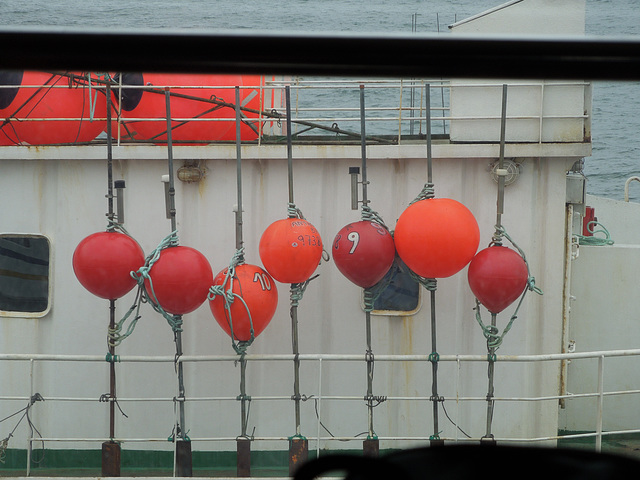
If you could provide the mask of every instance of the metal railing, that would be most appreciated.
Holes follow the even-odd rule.
[[[621,350],[532,355],[498,355],[496,360],[500,365],[507,364],[574,361],[588,359],[597,359],[597,391],[576,394],[529,396],[492,397],[495,402],[554,402],[588,398],[596,398],[596,417],[593,424],[593,432],[564,435],[555,434],[542,437],[495,437],[495,441],[509,443],[533,443],[584,438],[595,438],[595,450],[601,452],[603,436],[640,433],[640,428],[629,428],[624,430],[608,431],[603,430],[604,400],[609,396],[640,395],[640,384],[634,389],[606,391],[604,387],[605,379],[605,360],[617,357],[640,357],[640,349]],[[322,374],[323,365],[328,362],[366,362],[365,355],[353,354],[300,354],[298,358],[301,362],[315,363],[317,367],[317,391],[313,396],[316,403],[316,436],[309,439],[315,440],[318,456],[323,442],[362,440],[356,436],[323,436],[322,409],[325,402],[342,401],[362,401],[364,397],[355,395],[323,395],[323,389],[327,387]],[[46,362],[75,362],[85,363],[105,362],[105,356],[95,355],[1,354],[0,359],[0,368],[7,369],[12,362],[29,362],[30,397],[6,394],[0,397],[0,404],[9,401],[31,400],[38,390],[33,372],[35,363]],[[456,364],[455,395],[443,397],[443,401],[455,402],[456,408],[450,419],[454,426],[459,426],[459,405],[466,402],[487,402],[487,396],[462,396],[460,389],[460,370],[463,363],[487,362],[487,355],[440,355],[439,362],[452,362]],[[118,356],[117,361],[121,363],[158,363],[237,362],[238,357],[231,355],[184,355],[176,360],[174,356]],[[35,437],[32,431],[27,439],[28,446],[27,475],[30,475],[31,453],[33,442],[54,442],[81,443],[106,441],[104,437],[87,438],[58,436]],[[375,362],[430,363],[430,355],[381,355],[375,357]],[[248,354],[243,358],[248,362],[294,362],[294,356],[290,354]],[[238,402],[238,396],[196,396],[184,398],[184,402]],[[117,402],[177,402],[175,397],[118,397]],[[77,396],[46,396],[46,402],[96,402],[96,398]],[[425,436],[378,436],[379,441],[397,442],[401,441],[426,442],[431,437]],[[387,402],[430,402],[430,397],[417,395],[413,396],[390,396],[385,397]],[[153,442],[167,442],[166,438],[147,437],[129,438],[120,437],[111,440],[126,443]],[[259,395],[251,395],[251,401],[292,401],[291,395]],[[236,436],[221,436],[217,437],[192,437],[191,442],[216,442],[237,440]],[[481,441],[479,437],[460,438],[457,427],[454,436],[441,438],[446,442]],[[252,441],[283,442],[289,438],[282,436],[255,436]]]
[[[426,122],[430,120],[432,135],[449,138],[452,123],[461,122],[466,124],[500,120],[500,116],[488,114],[479,107],[462,115],[451,115],[451,99],[455,91],[487,89],[500,89],[503,84],[486,82],[464,83],[440,79],[398,79],[362,80],[318,78],[304,79],[297,78],[265,80],[259,85],[246,85],[239,88],[246,92],[256,91],[260,99],[259,107],[245,109],[249,122],[255,125],[258,144],[270,137],[286,135],[283,130],[284,108],[282,100],[285,86],[290,85],[293,95],[292,115],[294,140],[303,136],[312,140],[333,135],[336,140],[357,139],[360,135],[359,86],[365,84],[367,136],[374,142],[397,143],[426,134]],[[134,109],[131,113],[120,111],[121,87],[130,92],[138,90],[161,92],[167,89],[175,96],[185,96],[203,105],[203,111],[215,107],[222,108],[233,107],[232,102],[215,97],[211,91],[222,92],[234,89],[234,85],[120,85],[111,81],[74,75],[73,79],[80,94],[83,89],[88,90],[91,97],[85,111],[67,117],[54,115],[44,117],[19,111],[19,107],[10,105],[2,111],[3,128],[10,128],[12,122],[28,123],[39,122],[107,122],[107,117],[94,116],[95,102],[103,101],[107,82],[114,93],[114,131],[112,135],[116,144],[153,142],[145,138],[124,138],[123,126],[144,122],[166,123],[166,118],[156,112],[149,117]],[[590,107],[579,113],[550,110],[545,101],[548,89],[580,88],[585,91],[585,99],[590,99],[590,84],[585,82],[538,82],[511,82],[509,89],[538,101],[536,108],[510,108],[507,117],[508,122],[535,122],[538,126],[526,141],[543,142],[543,124],[548,121],[580,121],[585,123],[585,137],[590,129]],[[171,121],[217,124],[235,122],[234,115],[210,115],[182,116],[175,114]],[[31,85],[20,86],[26,89],[70,89],[69,85],[54,84],[45,86]],[[216,140],[204,137],[191,139],[189,143],[208,144]],[[0,85],[0,89],[16,89],[15,85]],[[104,144],[104,136],[99,136],[97,141]]]

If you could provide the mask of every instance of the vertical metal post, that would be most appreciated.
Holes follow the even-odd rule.
[[[496,347],[488,345],[488,389],[486,398],[487,404],[486,429],[485,435],[481,439],[481,443],[495,445],[496,442],[492,433],[492,423],[495,403],[494,396],[494,381],[495,355]],[[496,327],[496,323],[497,314],[491,312],[491,326],[493,331],[497,331]]]
[[[116,381],[115,362],[112,360],[109,364],[109,436],[110,440],[102,443],[102,467],[101,465],[102,476],[120,476],[120,444],[114,441],[115,433],[115,414],[116,388]],[[112,158],[111,105],[111,89],[108,83],[106,89],[107,125],[107,154],[108,192],[107,196],[108,202],[108,212],[107,216],[110,222],[114,221],[114,211],[113,192],[114,188]],[[109,300],[109,330],[115,328],[115,319],[116,305],[115,300]],[[108,350],[111,360],[115,358],[115,346],[108,342]],[[121,205],[121,199],[118,198],[119,212]],[[123,219],[118,218],[118,223],[123,223]],[[111,229],[111,223],[108,228]]]
[[[287,148],[288,170],[288,183],[289,203],[294,203],[293,176],[293,166],[292,143],[292,134],[291,130],[292,126],[291,117],[291,107],[290,86],[286,84],[285,89],[286,118],[287,140]]]
[[[362,202],[364,208],[369,204],[367,193],[368,182],[367,177],[367,158],[366,147],[365,102],[364,84],[360,84],[360,109],[361,131],[361,147],[362,169]]]
[[[506,120],[507,98],[507,84],[503,84],[502,95],[501,127],[500,134],[500,143],[498,172],[498,188],[497,211],[496,227],[500,227],[502,214],[504,213],[504,190],[505,186],[504,163],[504,156],[506,133]]]
[[[290,310],[291,323],[292,327],[292,349],[294,356],[294,393],[292,397],[294,401],[295,425],[295,435],[289,439],[289,470],[291,476],[295,471],[308,457],[308,440],[301,435],[301,419],[300,404],[301,400],[300,389],[300,364],[299,355],[297,303],[292,303]],[[292,143],[290,86],[286,85],[285,90],[286,112],[287,138],[288,176],[289,200],[289,206],[294,205]],[[295,290],[297,290],[298,284],[292,284],[291,289],[292,297]],[[293,213],[290,211],[288,216],[292,217]]]
[[[178,330],[174,332],[174,339],[176,347],[176,365],[178,381],[178,390],[179,424],[174,439],[176,443],[176,455],[175,476],[188,477],[192,476],[192,463],[191,444],[186,434],[185,419],[185,398],[184,375],[183,363],[179,359],[183,355],[182,340],[182,332]],[[171,227],[171,233],[177,230],[175,199],[175,189],[173,168],[172,133],[170,99],[171,101],[170,91],[168,87],[165,88],[167,135],[168,170],[169,178],[169,208]],[[181,315],[176,315],[176,320],[180,320]]]
[[[246,371],[247,363],[243,354],[240,359],[240,387],[241,417],[241,435],[237,440],[237,477],[247,477],[251,476],[251,440],[247,434],[248,423],[247,410],[246,379]],[[243,213],[241,143],[241,120],[240,97],[240,91],[237,85],[235,91],[236,136],[237,180],[237,198],[236,219],[236,250],[240,250],[243,246]]]
[[[27,439],[27,456],[26,463],[27,461],[26,470],[26,475],[30,477],[31,464],[33,439],[31,429],[29,429],[29,433]],[[30,402],[33,397],[34,393],[34,378],[33,374],[34,366],[34,360],[32,357],[29,362],[30,386],[30,393],[28,401]]]
[[[597,453],[601,452],[602,446],[603,418],[604,389],[604,355],[601,355],[598,359],[598,389],[597,412],[596,437],[595,449]]]
[[[236,139],[237,177],[237,199],[236,222],[236,249],[239,250],[243,247],[243,204],[242,181],[242,166],[241,139],[241,120],[240,97],[239,87],[235,86],[235,103],[236,125]]]
[[[430,356],[430,359],[432,367],[432,393],[431,397],[432,405],[434,433],[430,438],[430,446],[440,446],[444,444],[444,441],[439,438],[439,421],[438,404],[441,400],[441,399],[438,393],[438,362],[436,324],[436,293],[435,289],[430,290],[431,316],[431,340],[432,352]]]
[[[431,113],[430,106],[431,108],[430,91],[430,85],[428,82],[425,86],[426,120],[426,127],[427,149],[427,182],[431,184],[433,180],[432,161],[432,140],[431,117]]]
[[[379,442],[374,430],[373,413],[374,406],[373,401],[373,384],[374,358],[372,350],[371,319],[371,315],[370,311],[365,311],[366,348],[367,380],[367,388],[366,399],[368,410],[368,433],[367,438],[363,443],[363,454],[370,456],[378,456],[379,450]],[[364,85],[360,84],[360,110],[361,132],[362,185],[362,201],[363,209],[367,208],[369,203],[368,196],[366,137],[366,121],[365,96]]]
[[[436,279],[429,279],[430,283],[430,305],[431,309],[430,313],[431,323],[431,343],[432,351],[429,358],[432,366],[432,393],[431,397],[432,405],[434,432],[430,439],[430,446],[439,446],[444,444],[439,435],[438,404],[441,400],[438,391],[438,363],[439,359],[437,351],[436,314],[436,295],[437,283]],[[427,183],[433,186],[432,149],[431,109],[430,85],[428,82],[425,86],[426,118],[427,162]]]
[[[241,436],[237,438],[237,477],[251,477],[251,440],[247,434],[248,423],[247,410],[246,379],[246,368],[247,362],[243,354],[240,360],[241,375],[240,388],[241,412]]]

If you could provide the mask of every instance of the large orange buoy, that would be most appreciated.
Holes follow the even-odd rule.
[[[394,233],[395,246],[399,255],[412,271],[425,278],[444,278],[453,275],[466,266],[476,253],[479,243],[479,228],[473,215],[462,203],[446,198],[432,198],[415,202],[403,212],[398,220]]]
[[[528,270],[524,259],[515,251],[503,246],[491,246],[481,251],[474,257],[469,265],[468,274],[468,281],[472,291],[480,303],[484,305],[491,313],[499,313],[515,301],[522,293],[527,286]]]
[[[323,247],[321,237],[313,225],[304,219],[296,218],[286,218],[273,223],[264,231],[259,244],[259,254],[265,268],[273,278],[282,283],[302,283],[309,279],[317,267],[322,257]]]
[[[346,225],[338,233],[333,241],[332,255],[336,265],[342,274],[355,284],[364,288],[371,287],[380,281],[391,267],[395,257],[395,248],[393,238],[386,228],[376,222],[370,221],[361,221]]]
[[[75,275],[81,284],[90,292],[99,297],[114,300],[123,296],[136,286],[136,281],[129,272],[138,270],[145,262],[143,250],[135,240],[126,234],[115,232],[99,232],[91,235],[82,240],[76,248],[73,255],[72,262]]]
[[[95,139],[106,128],[106,104],[104,91],[97,88],[90,88],[86,77],[76,77],[40,72],[28,71],[16,74],[3,73],[0,77],[0,84],[16,85],[16,88],[9,89],[0,96],[0,145],[15,145],[24,144],[33,145],[85,143]]]
[[[231,336],[231,324],[233,328],[233,340],[242,341],[251,341],[251,325],[253,325],[254,338],[261,334],[272,319],[277,307],[278,299],[278,294],[275,282],[270,275],[259,266],[247,264],[242,264],[235,267],[235,274],[233,278],[227,278],[228,267],[220,272],[213,280],[213,286],[222,285],[225,293],[230,289],[235,296],[227,310],[225,299],[220,295],[216,295],[210,302],[210,308],[215,319],[227,334]],[[237,296],[242,297],[241,301]]]
[[[183,145],[195,145],[215,141],[236,140],[235,120],[235,86],[257,87],[240,89],[240,106],[258,111],[260,107],[260,88],[262,77],[254,75],[163,74],[157,73],[123,75],[122,104],[121,116],[123,121],[121,136],[129,135],[138,140],[150,140],[156,143],[167,143],[167,123],[158,119],[166,119],[166,106],[165,87],[195,87],[193,88],[171,88],[171,116],[178,120],[172,121],[172,142]],[[244,122],[241,125],[241,140],[255,140],[257,136],[257,120],[252,120],[252,128]],[[257,119],[258,113],[243,111],[244,118]],[[120,96],[117,86],[113,89],[114,98],[119,102]],[[143,85],[150,88],[143,90],[126,87]],[[212,99],[219,100],[227,105],[222,105],[205,101]],[[148,118],[152,120],[132,120]]]
[[[175,315],[187,314],[195,310],[206,300],[209,288],[212,284],[213,274],[209,263],[202,253],[193,248],[184,246],[177,246],[167,248],[161,251],[158,260],[150,267],[149,276],[153,284],[153,294],[151,290],[149,280],[145,280],[145,287],[152,301],[154,293],[158,303],[165,311]]]

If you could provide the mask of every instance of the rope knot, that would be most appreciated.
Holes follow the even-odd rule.
[[[410,204],[411,205],[417,202],[422,200],[434,198],[435,196],[434,184],[427,181],[423,187],[420,193],[416,197]]]

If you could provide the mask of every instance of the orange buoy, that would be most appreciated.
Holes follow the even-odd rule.
[[[476,253],[479,243],[479,228],[473,215],[462,203],[446,198],[432,198],[415,202],[403,212],[398,220],[394,233],[395,244],[399,256],[412,271],[425,278],[444,278],[455,274],[467,265]]]
[[[496,314],[501,312],[515,301],[522,293],[527,286],[528,270],[525,262],[521,255],[509,248],[502,246],[491,246],[477,253],[469,265],[468,274],[468,281],[472,291],[480,303],[486,307],[490,312]]]
[[[346,225],[340,230],[334,239],[332,251],[336,266],[345,277],[358,286],[365,288],[373,286],[380,281],[392,266],[395,256],[395,248],[393,238],[386,228],[376,222],[370,221],[360,221]]]
[[[321,237],[313,225],[304,219],[296,218],[286,218],[273,223],[264,231],[259,244],[259,254],[265,268],[273,278],[282,283],[302,283],[309,279],[318,266],[322,256],[323,247]]]
[[[138,270],[145,262],[143,250],[135,240],[126,234],[115,232],[97,232],[83,239],[75,249],[72,260],[74,273],[79,281],[88,291],[97,296],[105,299],[114,300],[123,296],[136,286],[136,281],[129,272]]]
[[[167,143],[167,124],[159,119],[166,119],[166,106],[165,87],[195,87],[193,88],[171,88],[171,116],[178,120],[172,121],[172,142],[183,145],[196,145],[214,141],[234,141],[236,136],[235,121],[235,86],[256,88],[240,88],[240,102],[243,107],[258,111],[260,107],[260,99],[259,88],[263,78],[255,75],[222,75],[146,73],[123,75],[122,108],[121,116],[123,121],[121,136],[128,135],[137,140],[149,140],[155,143]],[[255,140],[257,136],[257,120],[253,120],[249,125],[244,121],[241,125],[241,140]],[[257,119],[258,113],[243,111],[244,118]],[[121,98],[116,86],[113,91],[116,102]],[[143,90],[126,87],[143,85],[150,88]],[[207,101],[212,99],[222,101],[223,105]],[[135,118],[151,120],[127,120]]]
[[[33,145],[86,143],[96,138],[106,128],[106,104],[104,91],[96,88],[90,89],[87,78],[76,72],[79,77],[72,77],[56,74],[26,71],[18,74],[3,73],[0,77],[0,84],[15,85],[16,88],[7,89],[0,97],[0,118],[4,120],[0,124],[0,145],[17,145],[24,144]]]
[[[227,310],[225,299],[220,295],[216,295],[210,302],[210,308],[215,319],[225,332],[231,336],[231,325],[233,329],[233,340],[240,341],[251,341],[251,325],[253,325],[254,338],[264,331],[275,313],[278,301],[278,294],[275,282],[269,274],[259,266],[247,264],[242,264],[235,267],[235,273],[232,279],[227,279],[228,267],[221,272],[213,279],[213,286],[222,285],[225,292],[230,289],[234,295],[241,297],[244,303],[236,297]]]
[[[148,278],[145,282],[145,286],[151,300],[154,293],[158,303],[165,311],[175,315],[187,314],[195,310],[206,300],[209,288],[212,284],[213,276],[211,267],[204,255],[194,248],[183,246],[175,246],[162,250],[158,259],[152,266],[149,272],[149,276],[153,284],[153,294]]]

